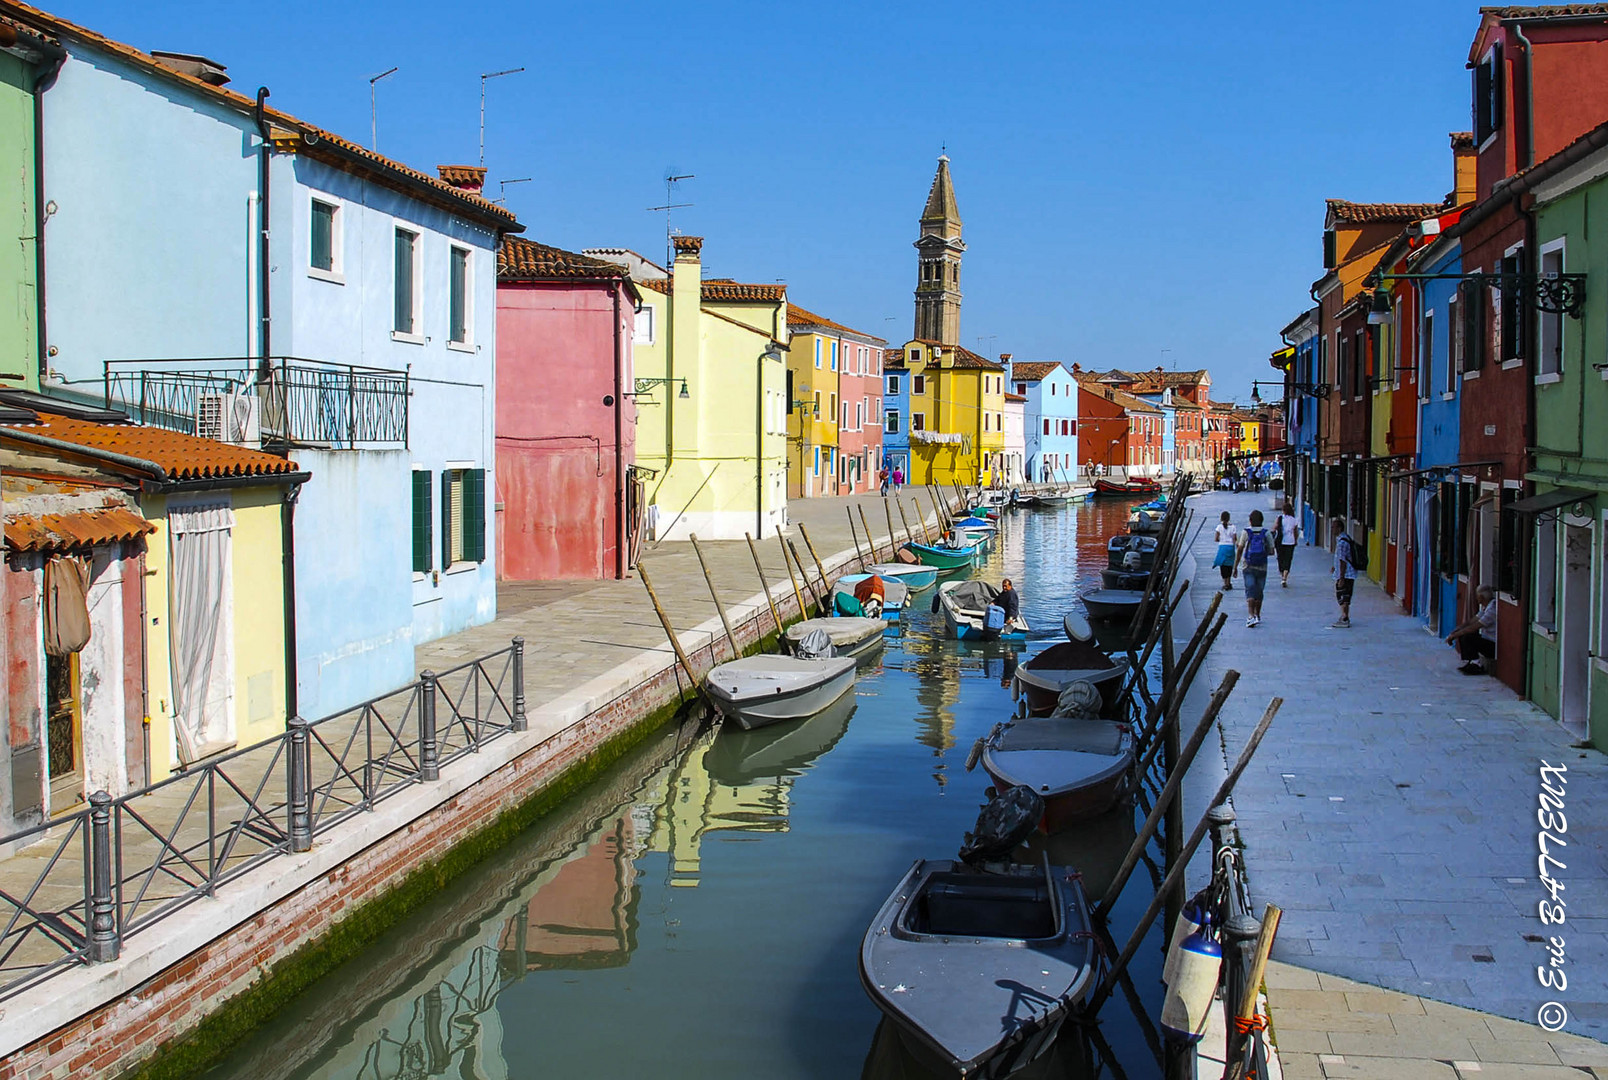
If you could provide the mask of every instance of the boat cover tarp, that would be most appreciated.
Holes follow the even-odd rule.
[[[1075,723],[1064,723],[1042,720],[1029,720],[1011,725],[998,738],[996,749],[1000,751],[1069,751],[1113,757],[1120,752],[1123,744],[1122,724],[1082,720]]]
[[[817,627],[808,629],[800,635],[794,638],[793,631],[799,628],[795,627],[789,630],[789,638],[795,641],[795,653],[799,659],[821,659],[830,658],[836,655],[830,636],[825,630]]]
[[[1068,718],[1091,719],[1097,717],[1103,704],[1102,693],[1089,680],[1079,679],[1065,686],[1061,691],[1051,715],[1056,718]]]
[[[1037,654],[1021,666],[1037,671],[1105,670],[1115,666],[1110,657],[1093,644],[1084,642],[1065,642],[1053,645]]]
[[[999,594],[999,590],[983,581],[969,580],[957,584],[954,588],[947,590],[946,594],[954,607],[964,610],[981,612],[994,603]]]
[[[883,635],[887,626],[879,619],[848,617],[806,619],[788,628],[787,636],[790,641],[797,643],[801,650],[806,646],[812,635],[819,633],[825,635],[830,644],[839,649],[846,649],[858,644],[870,637]]]

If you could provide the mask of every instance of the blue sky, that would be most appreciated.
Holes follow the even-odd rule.
[[[962,344],[981,351],[1110,367],[1209,367],[1217,396],[1246,398],[1284,324],[1310,304],[1306,289],[1319,272],[1323,199],[1438,201],[1453,184],[1447,132],[1469,127],[1467,49],[1477,23],[1477,5],[1436,0],[1375,9],[1277,3],[1108,5],[604,4],[487,2],[462,7],[405,0],[245,5],[159,1],[66,0],[50,10],[137,47],[203,53],[227,65],[239,91],[269,85],[274,105],[361,142],[369,138],[369,75],[400,66],[379,88],[379,150],[418,168],[477,159],[479,73],[524,65],[527,71],[491,83],[485,124],[492,196],[500,179],[531,178],[506,190],[530,237],[564,247],[625,246],[662,254],[665,172],[696,174],[680,190],[679,230],[705,236],[706,274],[787,283],[795,303],[894,341],[911,334],[916,224],[941,146],[948,146],[968,248],[963,274]]]

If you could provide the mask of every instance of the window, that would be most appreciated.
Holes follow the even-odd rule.
[[[653,345],[655,338],[655,308],[645,305],[640,310],[636,311],[635,316],[633,334],[633,344]]]
[[[337,204],[314,198],[311,202],[310,227],[310,269],[312,276],[339,282],[342,271],[340,224],[339,208]]]
[[[1057,385],[1051,382],[1050,386],[1050,390],[1051,396],[1057,396],[1058,390]],[[1020,392],[1025,393],[1025,390]]]
[[[884,429],[886,434],[898,434],[900,430],[900,414],[894,410],[887,410],[885,413],[885,422]]]
[[[821,392],[816,390],[813,394],[813,406],[812,417],[819,420],[821,409]]]
[[[1556,513],[1549,513],[1541,516],[1537,523],[1536,537],[1535,620],[1537,625],[1550,632],[1556,631],[1557,564],[1558,544],[1558,518]]]
[[[983,413],[984,429],[985,432],[990,430],[991,416],[986,412]]]
[[[1461,288],[1462,321],[1464,328],[1463,371],[1477,371],[1483,368],[1488,350],[1487,314],[1490,308],[1489,287],[1475,282],[1465,282]],[[1422,391],[1426,396],[1429,392],[1426,384]]]
[[[442,521],[441,556],[443,567],[449,569],[458,564],[483,562],[485,558],[485,532],[484,469],[455,468],[444,470],[441,475],[442,489],[441,517]]]
[[[1019,381],[1016,385],[1016,393],[1020,395],[1027,395],[1027,384]]]
[[[914,395],[925,395],[925,376],[919,374],[912,377],[912,382],[911,393]]]
[[[839,351],[839,343],[834,339],[830,344],[830,370],[834,371],[838,371]]]
[[[900,392],[900,379],[898,375],[891,374],[886,376],[887,386],[887,394],[890,396],[897,396]]]
[[[450,250],[449,309],[449,344],[469,344],[470,301],[470,251],[453,245]]]
[[[1539,376],[1559,376],[1562,371],[1563,316],[1561,312],[1538,311],[1538,347],[1536,371]],[[1564,253],[1561,240],[1549,250],[1543,247],[1540,257],[1540,277],[1555,279],[1562,274]]]
[[[925,431],[925,417],[924,413],[917,412],[912,414],[911,418],[910,429],[912,432]]]
[[[1474,137],[1476,146],[1483,144],[1485,140],[1503,125],[1503,94],[1500,45],[1494,45],[1476,67],[1473,74],[1474,110]]]
[[[1048,435],[1052,434],[1051,427],[1052,421],[1048,418],[1044,418],[1042,422],[1043,428],[1043,435]]]
[[[1528,313],[1522,297],[1522,289],[1503,289],[1500,301],[1500,357],[1504,363],[1522,359],[1524,345],[1527,334],[1526,322]],[[1523,269],[1522,248],[1516,248],[1501,260],[1500,269],[1503,275],[1519,275]]]
[[[845,401],[842,406],[842,414],[840,424],[841,429],[850,429],[850,419],[849,404]]]
[[[820,369],[822,365],[822,359],[821,338],[814,338],[814,364],[815,368]]]
[[[432,568],[433,475],[429,470],[416,468],[412,473],[412,570],[417,573],[428,573]]]
[[[422,330],[420,326],[418,277],[419,269],[418,250],[419,234],[399,227],[394,232],[394,309],[393,334],[411,339],[422,338]]]
[[[1519,497],[1518,486],[1504,483],[1499,494],[1497,532],[1496,570],[1494,584],[1498,592],[1510,596],[1515,596],[1519,592],[1520,554],[1524,532],[1524,522],[1520,515],[1509,508]]]
[[[908,359],[913,362],[916,362],[920,360],[920,350],[913,348],[909,350]]]
[[[1430,376],[1433,359],[1434,329],[1434,313],[1431,309],[1424,312],[1420,341],[1420,384],[1426,397],[1430,391]],[[1452,387],[1445,388],[1450,391]]]
[[[835,422],[838,415],[838,395],[834,392],[829,394],[829,410],[827,414],[829,422]]]
[[[1464,345],[1466,338],[1466,327],[1461,317],[1461,298],[1455,294],[1448,302],[1448,335],[1445,369],[1445,385],[1448,390],[1452,390],[1461,376]]]
[[[821,470],[821,447],[817,445],[813,449],[813,459],[812,474],[818,477]]]
[[[1063,419],[1060,424],[1060,434],[1063,436],[1067,436],[1071,434],[1070,421]]]

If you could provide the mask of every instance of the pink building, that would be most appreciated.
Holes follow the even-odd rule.
[[[632,348],[637,294],[624,267],[515,237],[507,237],[498,253],[496,386],[496,483],[498,576],[506,580],[592,579],[624,576],[632,561],[641,502],[634,472],[634,414]]]
[[[821,396],[823,403],[836,403],[836,412],[819,416],[835,434],[832,475],[822,478],[821,490],[810,494],[847,494],[876,491],[882,460],[882,369],[885,340],[847,327],[789,302],[788,317],[790,335],[803,338],[809,347],[789,360],[798,367],[808,363],[814,347],[813,338],[821,338],[827,370],[817,373],[814,383],[835,389],[835,393]]]

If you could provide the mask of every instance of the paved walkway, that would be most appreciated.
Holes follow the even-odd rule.
[[[1272,572],[1261,626],[1247,629],[1240,581],[1225,597],[1229,621],[1207,663],[1211,685],[1231,666],[1243,675],[1221,719],[1228,755],[1236,757],[1271,695],[1286,703],[1233,796],[1254,905],[1277,902],[1285,911],[1267,980],[1271,1020],[1285,1077],[1538,1078],[1607,1076],[1608,1020],[1608,805],[1599,798],[1608,765],[1601,753],[1575,746],[1569,732],[1493,679],[1459,675],[1455,654],[1369,581],[1358,580],[1350,630],[1327,628],[1337,616],[1327,551],[1301,546],[1287,590]],[[1567,848],[1556,850],[1568,923],[1544,928],[1536,906],[1546,895],[1537,877],[1538,770],[1542,762],[1566,767]],[[1210,494],[1189,503],[1211,522],[1226,508],[1242,529],[1252,508],[1269,512],[1270,496]],[[1209,529],[1197,542],[1194,608],[1202,614],[1218,581]],[[1567,989],[1558,993],[1537,985],[1536,968],[1549,958],[1543,938],[1553,934],[1565,940]],[[1562,1034],[1549,1034],[1536,1023],[1539,1007],[1551,1000],[1568,1010]]]

